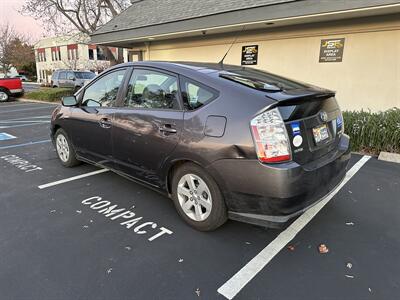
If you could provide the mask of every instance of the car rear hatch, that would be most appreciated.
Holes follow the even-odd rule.
[[[285,123],[291,148],[292,159],[300,164],[304,164],[313,161],[338,148],[340,137],[343,131],[343,126],[342,115],[333,92],[325,91],[312,88],[305,90],[300,90],[284,91],[267,96],[278,102],[277,106]]]
[[[237,68],[220,74],[220,76],[259,91],[269,98],[276,101],[269,109],[277,108],[285,125],[290,146],[290,153],[291,159],[300,164],[304,164],[313,161],[338,148],[340,137],[343,131],[343,126],[342,115],[336,100],[334,92],[284,78],[279,76],[254,69],[244,68]],[[256,136],[256,140],[260,139],[257,132],[252,134]],[[286,158],[282,155],[282,159]]]

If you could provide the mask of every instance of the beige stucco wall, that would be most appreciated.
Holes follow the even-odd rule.
[[[226,58],[225,63],[240,65],[241,58],[241,46],[246,45],[259,44],[258,68],[337,91],[337,97],[342,109],[347,110],[369,109],[373,111],[385,110],[394,107],[400,107],[400,18],[379,19],[356,21],[338,22],[324,25],[318,24],[246,34],[242,34]],[[153,60],[218,62],[229,47],[232,37],[222,36],[214,38],[203,36],[199,38],[184,41],[178,40],[170,42],[152,42],[146,51],[145,58]],[[321,39],[345,37],[344,60],[340,63],[319,63],[319,55]]]

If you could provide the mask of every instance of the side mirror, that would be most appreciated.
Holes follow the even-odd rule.
[[[90,107],[101,107],[101,103],[97,101],[90,99],[89,99],[85,102],[85,106]]]
[[[62,97],[62,105],[68,107],[76,106],[78,103],[78,102],[75,96],[64,96],[66,97]]]

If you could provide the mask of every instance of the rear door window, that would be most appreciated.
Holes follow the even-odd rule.
[[[182,78],[181,83],[184,102],[185,108],[189,110],[194,110],[208,103],[218,97],[218,92],[215,90],[197,82],[191,80],[187,78]]]
[[[125,100],[124,106],[129,107],[136,108],[159,109],[172,109],[176,110],[180,108],[178,94],[178,80],[176,76],[153,70],[147,69],[134,69],[128,85],[128,91]]]
[[[67,74],[67,78],[68,80],[72,80],[75,79],[75,75],[74,72],[68,72]]]

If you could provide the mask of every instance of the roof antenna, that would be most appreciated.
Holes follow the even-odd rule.
[[[235,44],[239,37],[240,33],[242,33],[245,27],[244,25],[239,33],[238,31],[238,33],[232,43],[227,51],[220,62],[217,64],[220,64],[222,68],[223,66],[224,60],[230,51],[234,44]]]

